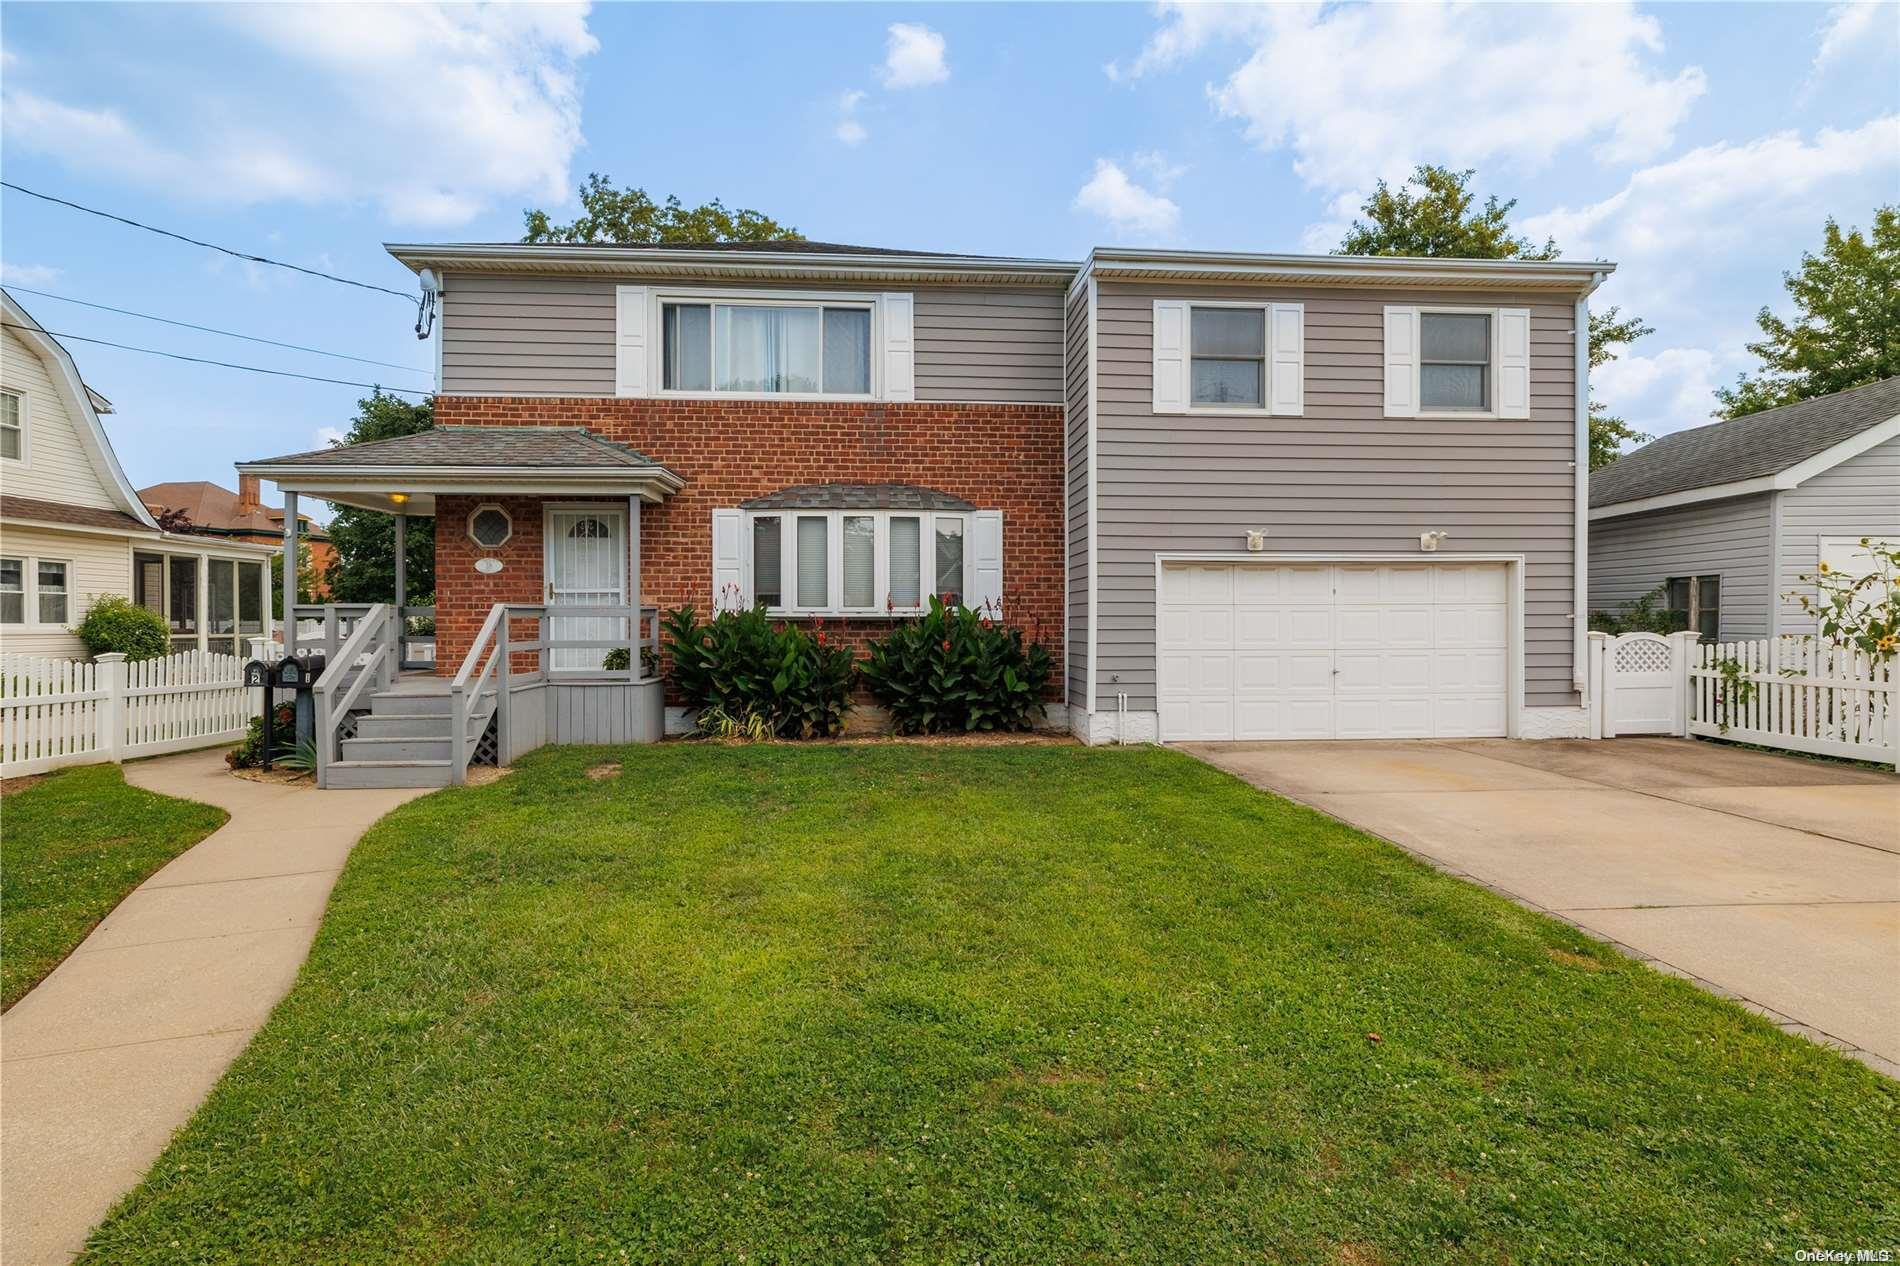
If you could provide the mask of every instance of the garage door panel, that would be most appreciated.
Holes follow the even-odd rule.
[[[1508,655],[1508,569],[1497,565],[1435,564],[1253,565],[1242,563],[1164,569],[1162,610],[1158,613],[1161,726],[1163,739],[1421,738],[1502,735],[1506,730]]]

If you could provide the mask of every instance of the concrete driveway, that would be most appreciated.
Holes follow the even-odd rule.
[[[1187,744],[1183,749],[1261,788],[1320,809],[1528,905],[1556,914],[1669,970],[1748,1003],[1788,1029],[1843,1047],[1890,1075],[1900,1076],[1900,779],[1890,774],[1679,739],[1641,738],[1601,742],[1488,740],[1421,742]]]

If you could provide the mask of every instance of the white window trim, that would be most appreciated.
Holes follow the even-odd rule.
[[[32,559],[31,596],[31,627],[50,630],[54,629],[69,630],[77,623],[75,616],[75,600],[77,596],[74,586],[76,571],[75,562],[69,558],[36,556]],[[65,579],[64,594],[66,601],[65,619],[61,621],[44,621],[40,615],[40,591],[39,568],[47,563],[64,567]]]
[[[959,520],[964,532],[964,595],[970,589],[975,512],[881,509],[755,509],[742,512],[741,549],[745,592],[749,600],[757,594],[753,546],[755,519],[780,518],[780,578],[783,596],[797,598],[797,518],[827,519],[827,603],[820,607],[804,607],[793,603],[767,608],[768,615],[791,618],[901,619],[914,617],[928,610],[929,598],[936,593],[936,525],[939,520]],[[874,521],[874,606],[867,608],[848,608],[843,605],[842,520],[848,517],[871,517]],[[889,549],[890,519],[915,518],[920,520],[919,606],[886,607],[885,601],[890,596]]]
[[[269,639],[279,623],[271,611],[272,590],[278,570],[270,559],[225,555],[217,552],[144,547],[141,543],[133,542],[127,556],[131,576],[123,596],[137,605],[137,568],[140,555],[160,559],[162,566],[160,584],[161,606],[153,610],[166,622],[168,649],[174,640],[188,635],[171,631],[171,609],[170,569],[173,558],[194,559],[197,565],[196,596],[196,649],[202,652],[210,651],[210,564],[212,560],[232,561],[236,623],[241,627],[234,635],[239,659],[245,657],[247,643],[258,638]],[[242,567],[245,563],[259,565],[260,632],[242,631]],[[179,653],[169,648],[166,654]]]
[[[81,617],[75,604],[79,595],[75,587],[77,569],[75,560],[69,557],[8,554],[3,557],[19,561],[22,565],[21,590],[23,597],[22,623],[14,624],[0,624],[0,629],[12,629],[18,633],[56,631],[70,631]],[[42,563],[64,566],[66,576],[66,619],[61,622],[45,622],[40,619],[40,590],[38,570]]]
[[[21,621],[17,623],[0,623],[0,629],[28,630],[37,627],[37,606],[33,600],[36,574],[36,560],[30,556],[18,555],[0,555],[10,561],[17,561],[21,567],[20,592],[22,602]]]
[[[883,353],[885,317],[882,294],[870,292],[671,288],[652,287],[647,296],[647,395],[653,398],[764,401],[804,401],[875,402],[885,399],[885,372]],[[766,306],[859,308],[870,312],[869,351],[870,392],[864,393],[787,393],[668,390],[664,388],[664,333],[663,310],[666,304],[723,304]],[[822,367],[822,320],[820,354]]]
[[[504,506],[495,502],[482,502],[470,510],[465,523],[465,534],[468,540],[480,550],[496,550],[502,548],[511,541],[515,533],[511,514]],[[488,544],[481,541],[474,535],[474,520],[481,512],[493,510],[501,514],[508,526],[507,534],[498,543]]]
[[[1419,351],[1413,362],[1413,399],[1419,402],[1418,410],[1411,416],[1429,420],[1474,419],[1497,419],[1499,358],[1497,346],[1500,308],[1441,305],[1419,305],[1414,309],[1417,319],[1416,337]],[[1482,315],[1489,318],[1487,342],[1487,407],[1483,409],[1428,409],[1422,404],[1423,326],[1425,316],[1438,314],[1451,315]]]
[[[9,386],[4,389],[4,394],[14,395],[18,401],[18,410],[20,442],[20,455],[16,458],[0,458],[8,463],[21,469],[29,469],[31,465],[31,435],[30,416],[31,410],[29,393],[20,388]]]
[[[1272,309],[1274,305],[1270,301],[1193,299],[1188,301],[1184,353],[1186,413],[1193,415],[1272,417]],[[1262,315],[1261,380],[1262,402],[1259,406],[1244,405],[1196,404],[1193,399],[1193,312],[1200,308],[1218,308],[1259,311]]]

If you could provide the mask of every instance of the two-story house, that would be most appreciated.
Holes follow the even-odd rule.
[[[552,244],[398,245],[389,249],[440,296],[438,429],[423,435],[248,463],[241,468],[300,494],[436,518],[438,663],[452,673],[494,604],[570,601],[765,607],[859,639],[942,592],[970,604],[995,603],[1049,646],[1063,668],[1055,713],[1088,741],[1584,734],[1581,695],[1588,295],[1612,267],[1597,263],[1319,257],[1097,249],[1082,263],[777,242],[690,248]]]
[[[6,293],[0,292],[0,568],[0,652],[61,658],[85,655],[86,648],[74,631],[95,599],[109,595],[129,598],[158,612],[167,622],[173,650],[242,655],[246,640],[269,634],[271,610],[270,562],[277,546],[162,531],[120,468],[102,420],[113,406],[84,383],[69,352]]]

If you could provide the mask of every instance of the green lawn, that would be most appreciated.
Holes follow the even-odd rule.
[[[12,1005],[57,966],[124,897],[161,866],[221,826],[228,816],[222,809],[151,793],[126,784],[117,765],[103,764],[63,770],[0,800],[0,1007]]]
[[[1169,751],[886,745],[544,749],[494,785],[436,793],[389,815],[356,848],[300,981],[202,1110],[93,1240],[88,1262],[1374,1262],[1787,1261],[1800,1248],[1900,1244],[1900,1086],[1682,983],[1624,960],[1569,929],[1416,864],[1391,847]],[[618,758],[619,775],[590,780],[588,767]]]

